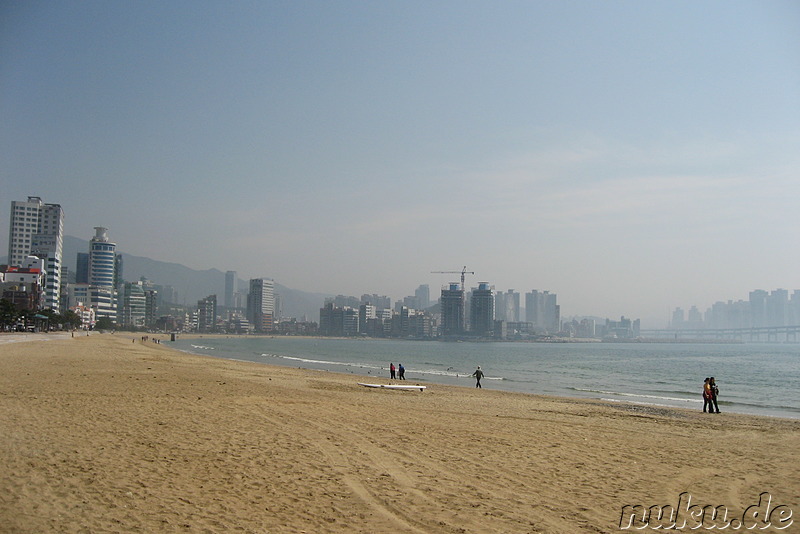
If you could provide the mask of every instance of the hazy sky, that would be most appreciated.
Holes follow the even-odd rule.
[[[9,202],[35,195],[65,208],[67,234],[89,239],[95,226],[106,226],[120,251],[203,269],[237,270],[241,278],[266,276],[296,289],[355,295],[377,293],[400,299],[425,282],[434,294],[454,277],[429,271],[469,269],[468,286],[484,280],[501,289],[556,291],[563,314],[641,317],[645,326],[664,326],[673,308],[744,298],[751,289],[800,288],[800,3],[793,1],[441,1],[129,2],[105,1],[3,2],[0,8],[0,174],[2,181],[0,252],[6,254]]]

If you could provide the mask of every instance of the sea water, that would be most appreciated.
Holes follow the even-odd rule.
[[[719,403],[721,411],[795,418],[800,418],[800,344],[576,343],[468,342],[453,343],[394,340],[232,336],[228,337],[181,339],[169,344],[180,350],[212,356],[295,367],[351,373],[361,382],[366,378],[389,379],[389,363],[404,364],[408,383],[436,383],[474,386],[473,372],[479,364],[486,375],[481,384],[487,388],[526,393],[597,399],[635,404],[702,409],[702,387],[704,378],[714,376],[720,390]]]

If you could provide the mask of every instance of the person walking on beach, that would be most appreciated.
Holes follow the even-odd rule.
[[[405,369],[403,365],[399,363],[398,372],[399,377],[398,375],[399,380],[405,380]]]
[[[704,381],[703,388],[703,402],[704,400],[703,408],[703,412],[706,413],[708,407],[708,413],[713,413],[711,398],[711,391],[710,378],[706,377]]]
[[[390,373],[390,379],[394,380],[396,377],[396,369],[393,363],[390,363],[390,369],[389,367]]]
[[[709,413],[721,413],[718,407],[717,400],[719,390],[716,384],[714,377],[710,377],[709,381],[710,391],[711,395],[709,405]],[[711,404],[713,403],[714,410],[711,409]]]
[[[484,374],[479,365],[476,370],[472,375],[472,376],[476,378],[476,388],[482,388],[481,384],[481,380],[484,376]]]

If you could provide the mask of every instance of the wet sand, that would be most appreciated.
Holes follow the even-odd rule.
[[[170,350],[168,343],[143,342],[133,333],[51,336],[46,342],[30,334],[25,342],[0,342],[0,532],[26,533],[73,532],[274,532],[453,533],[618,532],[623,505],[676,505],[685,491],[697,505],[725,505],[735,518],[768,491],[773,502],[800,514],[800,421],[729,414],[713,414],[519,394],[431,384],[424,392],[361,388],[353,376],[202,357]],[[798,532],[800,516],[786,529],[765,532]]]

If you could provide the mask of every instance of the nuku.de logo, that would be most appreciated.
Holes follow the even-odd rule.
[[[764,531],[768,529],[782,530],[793,524],[793,510],[788,505],[773,505],[771,493],[763,492],[759,495],[758,503],[748,507],[738,517],[724,505],[707,505],[691,504],[692,498],[688,491],[679,495],[677,507],[669,504],[647,506],[639,505],[623,505],[619,526],[621,530],[641,530],[649,528],[656,530],[675,530],[722,529]]]

